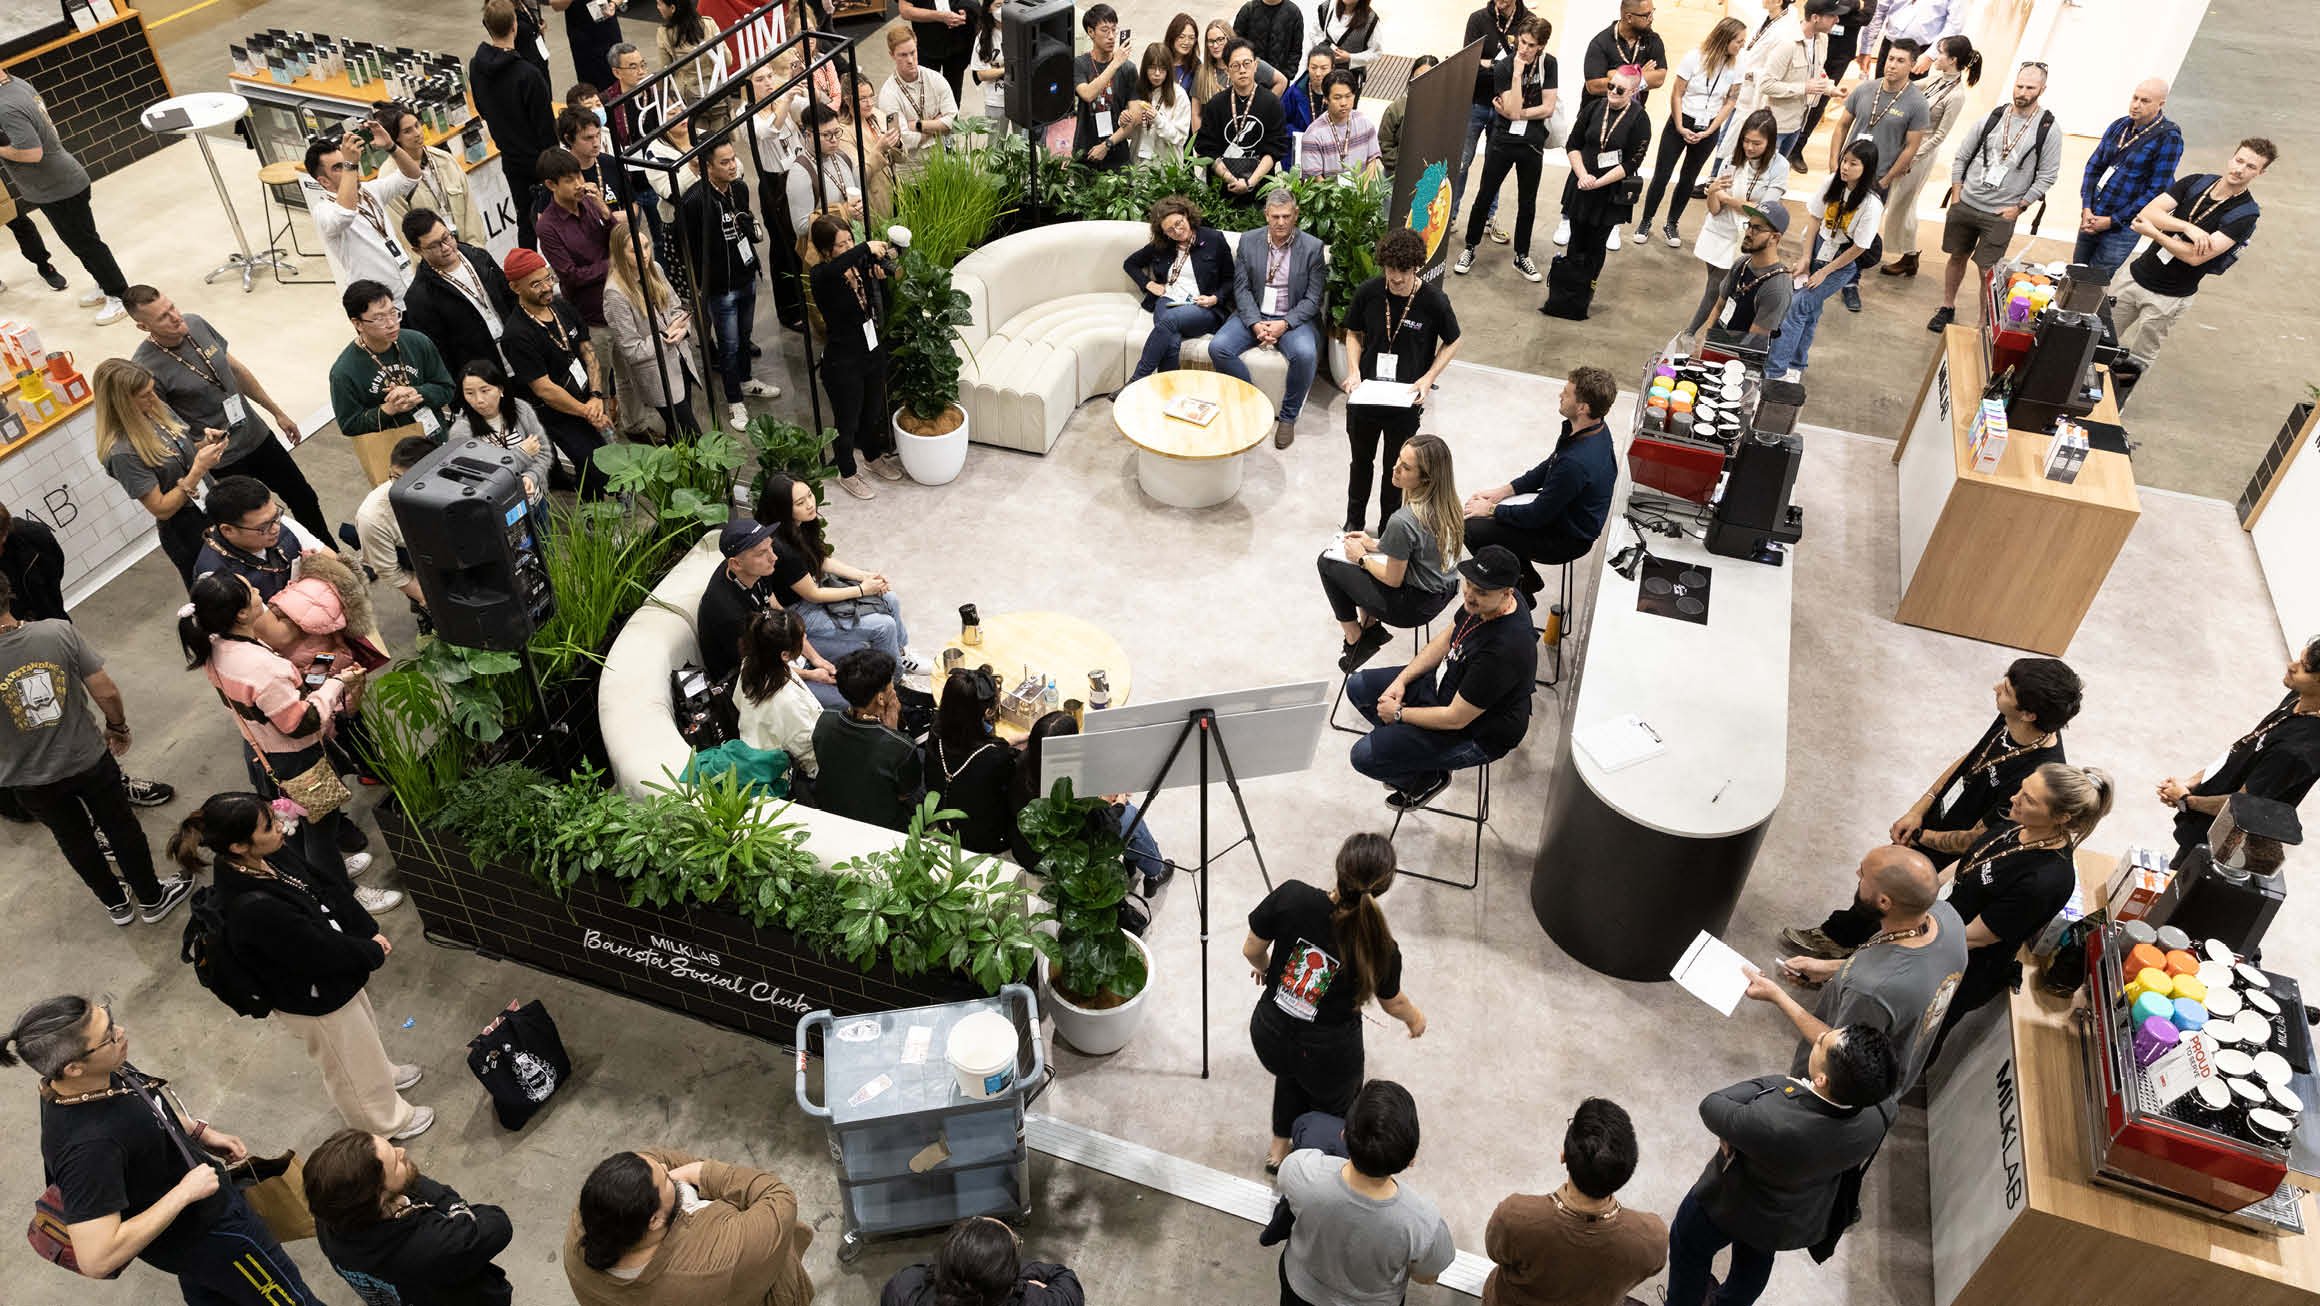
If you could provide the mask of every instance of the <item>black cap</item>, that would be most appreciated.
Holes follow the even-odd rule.
[[[1520,581],[1521,563],[1512,551],[1502,545],[1487,545],[1460,564],[1457,570],[1462,577],[1483,590],[1501,590],[1515,587]]]
[[[733,558],[747,551],[773,534],[773,527],[763,525],[752,519],[740,518],[729,521],[721,530],[719,544],[722,555],[727,558]]]

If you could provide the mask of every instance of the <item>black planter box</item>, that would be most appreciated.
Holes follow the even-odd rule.
[[[432,830],[421,837],[391,800],[379,805],[375,814],[402,881],[431,938],[474,948],[485,956],[511,960],[795,1049],[797,1021],[806,1013],[827,1008],[838,1016],[946,1003],[984,996],[979,986],[953,972],[900,977],[883,961],[868,972],[803,946],[785,930],[758,927],[727,911],[703,908],[675,911],[628,905],[619,885],[584,880],[564,902],[547,893],[522,866],[475,862],[458,836]]]

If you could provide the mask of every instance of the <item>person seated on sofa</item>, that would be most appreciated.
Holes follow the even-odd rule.
[[[1032,724],[1008,786],[1009,812],[1007,820],[1008,853],[1022,868],[1035,869],[1038,855],[1020,829],[1020,815],[1025,806],[1049,792],[1040,783],[1044,739],[1080,733],[1078,723],[1068,711],[1046,712]],[[1174,868],[1161,854],[1148,824],[1137,821],[1139,808],[1125,795],[1111,795],[1110,799],[1122,830],[1130,832],[1123,870],[1131,876],[1141,876],[1143,893],[1149,898],[1169,878]]]
[[[1298,201],[1288,187],[1281,185],[1266,194],[1264,230],[1242,233],[1238,248],[1231,318],[1218,330],[1208,349],[1214,369],[1245,381],[1253,381],[1240,355],[1258,346],[1279,350],[1288,364],[1288,378],[1276,419],[1274,446],[1285,450],[1294,439],[1294,427],[1314,377],[1320,344],[1319,327],[1326,273],[1322,241],[1298,229]]]
[[[1149,213],[1152,241],[1129,255],[1122,267],[1142,294],[1143,308],[1152,314],[1153,325],[1130,383],[1157,371],[1178,368],[1181,340],[1214,334],[1229,312],[1233,265],[1232,247],[1222,232],[1203,224],[1197,203],[1179,194],[1155,200]]]
[[[908,636],[891,583],[884,575],[838,561],[826,542],[824,522],[811,485],[780,472],[771,473],[757,510],[772,526],[776,565],[773,586],[804,624],[808,637],[820,640],[824,648],[840,656],[854,648],[875,647],[894,659],[902,673],[917,674],[924,666],[907,653]]]
[[[822,810],[894,830],[906,830],[925,790],[919,753],[912,741],[898,730],[901,701],[894,684],[895,659],[878,649],[860,648],[844,654],[836,664],[837,685],[848,706],[825,713],[815,726],[813,740],[819,771],[816,780],[817,801]]]
[[[696,634],[702,667],[711,681],[725,681],[740,669],[742,633],[752,618],[770,607],[780,607],[774,581],[776,565],[772,529],[748,518],[730,520],[719,533],[719,547],[725,561],[709,578],[697,607]],[[800,673],[815,697],[826,706],[842,706],[845,701],[836,686],[835,667],[805,638],[800,646],[810,665]]]
[[[779,606],[770,606],[751,617],[743,629],[739,678],[733,695],[739,739],[753,748],[785,751],[795,771],[810,780],[819,770],[812,737],[824,709],[801,674],[813,665],[804,658],[805,633],[796,615]]]
[[[1281,101],[1273,91],[1257,85],[1259,61],[1252,45],[1237,38],[1226,47],[1227,84],[1200,107],[1200,126],[1193,153],[1211,161],[1210,167],[1230,195],[1254,194],[1268,175],[1287,166],[1291,139]]]
[[[940,794],[940,807],[964,812],[964,819],[946,825],[968,851],[1005,856],[1016,813],[1008,798],[1017,761],[1015,749],[993,731],[999,708],[999,683],[989,668],[959,668],[947,674],[933,728],[920,748],[927,786]]]

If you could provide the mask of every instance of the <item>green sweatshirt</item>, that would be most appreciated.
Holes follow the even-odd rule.
[[[330,368],[330,393],[335,419],[343,435],[355,436],[419,423],[417,408],[401,414],[384,414],[380,405],[386,393],[397,385],[410,384],[419,390],[436,419],[435,432],[443,431],[457,390],[435,345],[421,332],[404,327],[389,352],[374,355],[357,340],[346,347]]]

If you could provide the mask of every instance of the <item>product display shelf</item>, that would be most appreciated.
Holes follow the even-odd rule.
[[[229,73],[228,78],[237,89],[254,88],[277,93],[297,93],[316,98],[346,102],[351,106],[361,103],[380,104],[394,98],[383,81],[375,81],[358,88],[343,74],[328,78],[303,76],[284,83],[271,78]],[[425,142],[431,148],[458,136],[468,123],[442,131],[423,128]],[[466,98],[470,123],[480,120],[470,95]]]
[[[55,418],[37,427],[28,427],[25,433],[17,439],[0,444],[0,458],[4,458],[31,444],[44,435],[60,427],[93,405],[93,398],[85,398],[77,402],[60,407]],[[6,390],[0,390],[0,394],[13,393],[16,382],[11,378]]]

